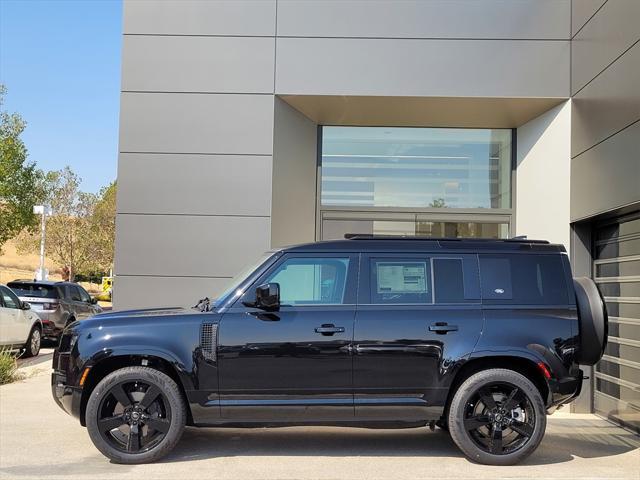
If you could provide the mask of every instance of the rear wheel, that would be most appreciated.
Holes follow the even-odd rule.
[[[450,406],[448,426],[453,440],[468,458],[480,463],[492,465],[510,465],[520,462],[534,451],[542,439],[546,426],[546,413],[543,400],[538,390],[526,377],[512,370],[500,369],[491,369],[476,373],[463,382],[455,394]]]
[[[178,386],[172,379],[163,373],[147,367],[128,367],[116,371],[108,375],[97,385],[88,402],[86,412],[86,421],[89,434],[95,446],[106,456],[117,463],[131,464],[148,463],[160,459],[172,450],[182,435],[186,421],[186,407]]]
[[[37,326],[33,326],[26,343],[24,348],[24,352],[23,357],[33,357],[38,355],[40,350],[41,344],[41,329]]]

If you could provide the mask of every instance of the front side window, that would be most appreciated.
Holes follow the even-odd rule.
[[[420,259],[372,259],[370,264],[371,280],[371,295],[372,303],[379,304],[420,304],[431,303],[430,276],[430,266],[427,258]]]
[[[490,304],[550,305],[560,305],[569,303],[568,291],[562,261],[560,255],[536,255],[507,254],[503,255],[480,255],[480,268],[483,302]]]
[[[91,302],[91,298],[89,294],[81,287],[77,287],[79,291],[80,296],[82,301],[86,303],[90,303]]]
[[[0,294],[3,298],[4,306],[7,308],[18,309],[20,306],[20,300],[9,290],[3,287],[0,287]]]
[[[280,287],[280,300],[282,305],[304,305],[343,304],[344,300],[349,262],[349,258],[328,257],[318,258],[308,258],[296,257],[286,259],[265,279],[264,283],[278,283]]]
[[[69,286],[69,293],[72,301],[82,301],[82,300],[79,289],[75,286]]]

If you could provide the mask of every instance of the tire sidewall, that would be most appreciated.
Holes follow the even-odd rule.
[[[171,451],[177,443],[182,435],[186,421],[186,409],[184,401],[177,385],[170,377],[163,373],[154,369],[146,367],[127,367],[111,373],[101,380],[92,392],[87,404],[86,413],[86,424],[89,435],[96,448],[104,455],[117,463],[130,464],[148,463],[160,459]],[[137,380],[152,384],[160,389],[167,400],[171,409],[171,424],[169,430],[160,443],[147,452],[132,454],[123,452],[110,445],[101,435],[98,426],[98,416],[100,405],[105,396],[114,385],[124,382]]]
[[[479,372],[471,376],[462,383],[456,392],[450,406],[448,421],[449,429],[452,438],[457,445],[469,459],[482,464],[495,465],[513,465],[528,457],[538,446],[544,435],[546,427],[546,409],[539,391],[526,377],[514,371],[505,369],[492,369]],[[502,455],[495,455],[484,451],[474,443],[464,426],[464,414],[465,406],[475,392],[482,386],[494,382],[504,382],[512,384],[520,389],[527,395],[535,412],[536,420],[533,434],[528,443],[513,453]]]
[[[25,358],[37,356],[39,353],[42,343],[42,333],[38,326],[33,326],[29,334],[27,341],[25,345],[24,356]],[[33,335],[37,331],[40,335],[40,340],[37,351],[34,352],[31,348]]]

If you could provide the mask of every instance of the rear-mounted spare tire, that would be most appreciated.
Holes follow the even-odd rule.
[[[587,277],[578,277],[574,279],[574,290],[575,290],[579,322],[579,348],[577,357],[577,361],[583,365],[594,365],[599,361],[603,354],[607,342],[608,330],[608,316],[605,303],[596,285],[593,280]]]

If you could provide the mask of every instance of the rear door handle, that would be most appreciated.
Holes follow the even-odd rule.
[[[436,323],[430,326],[429,327],[429,331],[434,332],[438,334],[445,334],[449,332],[456,331],[458,331],[458,326],[456,325],[449,325],[445,322],[436,322]]]
[[[315,332],[323,335],[328,336],[332,335],[336,333],[342,333],[346,330],[345,329],[344,327],[337,327],[332,324],[324,324],[320,327],[315,328]]]

